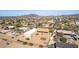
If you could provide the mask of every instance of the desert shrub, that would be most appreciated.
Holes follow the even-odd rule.
[[[7,41],[7,39],[3,39],[1,40]]]
[[[29,43],[30,46],[33,46],[33,43]]]
[[[23,45],[26,45],[27,43],[28,42],[23,42]]]
[[[30,40],[30,38],[26,38],[26,40]]]
[[[14,38],[13,36],[12,38]]]
[[[39,45],[39,48],[43,48],[43,45]]]
[[[39,33],[36,33],[36,35],[39,35]]]
[[[8,45],[11,44],[7,42],[6,44]]]
[[[46,38],[42,37],[41,36],[41,40],[46,40]]]
[[[17,41],[20,42],[24,42],[18,39]]]

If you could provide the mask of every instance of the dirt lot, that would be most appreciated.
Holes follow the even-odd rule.
[[[4,35],[5,34],[0,34],[0,42],[4,42],[2,43],[0,43],[0,47],[9,48],[43,48],[47,47],[47,46],[49,39],[50,35],[49,37],[49,33],[46,33],[38,32],[32,36],[31,39],[27,40],[27,38],[23,35],[25,34],[18,35],[20,36],[15,37],[12,35],[10,34],[12,33],[7,33]],[[44,29],[43,30],[44,32]],[[46,28],[46,30],[47,30],[47,29]],[[13,39],[13,37],[14,37],[14,38]],[[3,39],[5,40],[2,40]],[[7,45],[7,43],[8,43],[8,44]]]

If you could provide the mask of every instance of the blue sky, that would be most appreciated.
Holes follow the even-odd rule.
[[[45,16],[56,15],[54,16],[59,15],[64,15],[75,14],[79,14],[79,10],[0,10],[0,16],[15,16],[22,15],[33,14],[37,14],[43,16]]]

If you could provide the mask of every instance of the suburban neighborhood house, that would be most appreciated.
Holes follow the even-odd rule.
[[[61,33],[71,35],[76,34],[74,32],[66,30],[57,30],[58,33]]]

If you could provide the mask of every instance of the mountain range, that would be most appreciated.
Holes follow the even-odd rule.
[[[32,17],[40,17],[40,15],[34,14],[27,14],[29,15],[25,15],[15,16],[0,16],[0,20],[11,18],[16,18],[19,17],[17,18],[23,17],[21,18]],[[74,14],[70,15],[59,15],[62,16],[75,16],[79,17],[79,14]],[[51,17],[53,17],[52,14]],[[46,16],[44,16],[44,17],[48,17]],[[43,16],[42,16],[42,17],[43,17]]]

